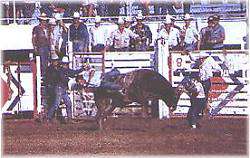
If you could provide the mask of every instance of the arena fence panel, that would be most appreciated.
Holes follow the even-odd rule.
[[[216,62],[221,69],[219,74],[214,74],[214,76],[211,80],[212,84],[209,94],[209,98],[208,109],[210,115],[247,115],[247,111],[248,91],[247,91],[249,70],[248,66],[248,55],[246,51],[230,51],[226,52],[220,51],[214,51],[210,52],[210,58]],[[190,71],[199,71],[199,69],[191,69],[191,64],[194,64],[187,55],[181,55],[180,52],[172,52],[172,85],[176,86],[186,77],[185,74]],[[188,111],[190,104],[190,100],[187,94],[183,94],[180,99],[177,110],[173,113],[178,114],[184,114]],[[194,56],[198,56],[198,53],[193,53]]]

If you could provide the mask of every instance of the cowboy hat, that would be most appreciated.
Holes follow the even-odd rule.
[[[171,21],[170,17],[167,17],[165,21],[164,20],[164,24],[171,24],[172,23],[172,19]]]
[[[78,12],[74,12],[73,17],[75,19],[79,19],[80,17],[80,13]]]
[[[46,14],[47,13],[41,13],[41,15],[37,18],[40,20],[48,20],[48,18]]]
[[[128,22],[132,22],[132,17],[130,16],[126,16],[128,17],[125,17],[124,21]]]
[[[117,23],[119,25],[125,24],[124,23],[124,19],[120,17],[119,16]]]
[[[66,64],[70,63],[69,58],[66,56],[63,57],[61,62],[64,64]]]
[[[185,20],[193,20],[193,18],[189,15],[191,14],[185,14],[184,18],[182,19]]]
[[[58,61],[59,59],[59,58],[56,54],[52,54],[51,56],[51,60],[54,61]]]
[[[137,19],[135,20],[143,20],[144,18],[143,14],[141,12],[139,13],[138,14],[135,18]]]
[[[56,19],[54,18],[50,18],[49,20],[49,24],[52,25],[56,25]]]

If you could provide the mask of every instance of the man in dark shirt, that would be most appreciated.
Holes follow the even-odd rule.
[[[200,42],[201,40],[200,49],[203,50],[211,50],[212,48],[211,43],[209,43],[209,42],[211,38],[212,29],[213,25],[213,17],[211,16],[210,15],[207,21],[208,26],[201,29],[200,34]]]
[[[133,41],[135,42],[132,42],[132,47],[136,48],[135,49],[135,50],[140,51],[145,51],[149,49],[150,45],[152,42],[152,33],[149,27],[150,26],[148,26],[144,24],[143,23],[144,18],[142,14],[138,14],[138,16],[136,16],[136,21],[137,21],[136,25],[131,27],[131,29],[134,33],[139,35],[140,38]]]
[[[75,11],[73,19],[73,24],[70,25],[69,29],[69,37],[71,42],[73,42],[73,51],[76,52],[86,52],[88,51],[89,41],[89,35],[88,30],[86,26],[86,25],[81,22],[80,21],[80,15],[77,11],[76,13]]]
[[[53,103],[49,109],[48,114],[48,121],[50,122],[52,119],[55,111],[58,109],[61,99],[63,100],[65,105],[66,105],[66,109],[68,120],[70,121],[72,117],[72,103],[69,96],[67,92],[68,88],[68,85],[69,77],[73,78],[74,77],[85,69],[84,67],[78,70],[73,70],[69,68],[69,62],[68,57],[64,56],[62,60],[62,65],[58,70],[58,81],[55,87],[55,99],[53,102]]]
[[[38,18],[40,23],[36,26],[33,28],[32,35],[32,42],[34,49],[35,53],[39,53],[39,54],[41,58],[41,76],[44,77],[46,69],[48,65],[48,61],[50,54],[50,45],[49,38],[48,23],[48,19],[46,16],[46,14],[42,13],[40,17]]]
[[[209,41],[210,45],[211,43],[212,49],[218,50],[223,49],[224,45],[223,43],[225,39],[225,32],[224,27],[219,24],[220,17],[218,15],[214,15],[213,18],[213,25],[211,35],[211,39]]]

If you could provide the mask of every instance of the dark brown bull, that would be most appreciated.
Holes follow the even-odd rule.
[[[125,95],[122,95],[119,93],[110,92],[109,90],[99,87],[95,90],[94,95],[95,101],[98,108],[97,116],[96,116],[100,129],[104,128],[102,124],[106,117],[111,114],[115,107],[119,106],[124,106],[129,104],[133,102],[137,102],[142,106],[148,106],[149,101],[152,101],[158,99],[162,99],[171,110],[175,110],[176,108],[179,97],[175,90],[172,86],[163,76],[153,70],[141,69],[139,70],[132,71],[125,74],[118,75],[116,79],[115,78],[115,83],[120,85],[123,87]]]

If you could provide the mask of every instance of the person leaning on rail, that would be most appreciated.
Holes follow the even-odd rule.
[[[184,50],[184,51],[188,52],[196,50],[200,48],[200,38],[199,34],[197,30],[194,26],[191,25],[191,23],[193,19],[190,15],[191,14],[186,14],[183,19],[185,23],[185,24],[182,30],[181,31],[180,38],[181,36],[181,46],[183,46]]]
[[[152,33],[149,27],[149,26],[144,24],[143,21],[146,18],[140,13],[135,17],[136,21],[136,25],[135,25],[130,28],[134,33],[139,35],[140,38],[138,39],[134,39],[133,41],[134,44],[132,45],[136,51],[144,51],[149,50],[150,46],[150,45],[152,42]]]
[[[123,18],[119,17],[117,22],[118,26],[118,29],[114,30],[111,34],[107,41],[107,50],[116,51],[129,51],[129,47],[130,41],[131,38],[135,39],[139,39],[139,35],[138,35],[134,33],[130,30],[126,28],[125,27]]]
[[[225,31],[224,27],[219,24],[220,19],[219,15],[214,15],[213,18],[213,23],[211,35],[211,39],[207,42],[211,45],[213,50],[222,50],[224,48],[224,44],[223,43],[225,39]]]
[[[42,13],[40,17],[39,15],[39,25],[35,26],[32,31],[32,42],[34,49],[34,53],[40,55],[41,60],[40,64],[41,68],[41,74],[42,78],[44,78],[45,72],[48,65],[48,62],[50,54],[50,43],[48,25],[48,21],[49,19],[45,13]]]
[[[69,40],[72,41],[73,45],[73,51],[76,52],[86,52],[88,51],[89,43],[89,35],[88,30],[86,25],[80,21],[80,14],[77,12],[75,12],[73,16],[73,22],[69,27]]]
[[[107,39],[107,29],[105,29],[105,27],[101,25],[101,17],[97,16],[95,18],[95,25],[92,27],[91,27],[89,31],[90,35],[90,42],[92,50],[92,52],[100,52],[105,50],[105,46]]]
[[[208,42],[212,40],[211,39],[212,28],[214,24],[213,21],[213,17],[211,16],[209,16],[207,20],[207,26],[201,29],[200,32],[200,50],[211,50],[212,48],[212,46],[210,42]]]

